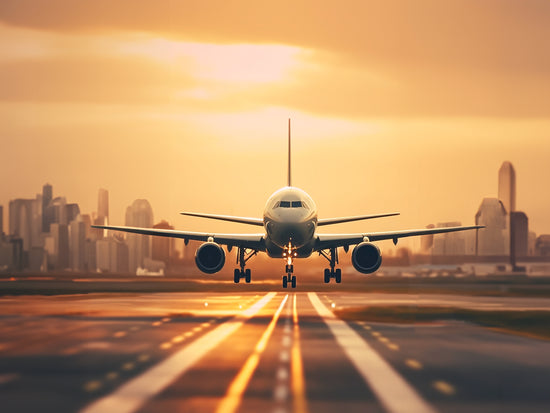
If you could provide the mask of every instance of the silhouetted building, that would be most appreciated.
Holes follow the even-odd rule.
[[[69,247],[70,257],[69,264],[71,269],[78,271],[84,271],[86,266],[85,265],[86,241],[86,231],[85,224],[80,216],[79,216],[69,224],[69,236],[70,242]]]
[[[64,270],[69,268],[69,241],[68,226],[64,224],[52,223],[50,226],[50,234],[46,241],[46,248],[49,255],[48,262],[52,269],[59,270]]]
[[[67,223],[69,223],[76,219],[80,213],[80,209],[77,203],[66,204],[66,209]]]
[[[109,202],[108,191],[104,189],[99,189],[98,194],[98,205],[97,218],[106,224],[108,224],[109,210]]]
[[[168,267],[171,258],[173,254],[174,248],[174,238],[166,237],[152,237],[152,259],[157,261],[161,261],[165,263],[166,267]],[[164,220],[159,223],[153,226],[153,228],[158,229],[167,229],[172,230],[175,228],[166,221]]]
[[[495,198],[484,198],[476,214],[475,219],[476,225],[484,225],[485,228],[477,230],[477,255],[483,256],[492,255],[502,256],[503,255],[508,255],[509,247],[507,232],[507,213],[501,201]]]
[[[54,209],[50,206],[53,199],[53,189],[50,184],[46,184],[43,186],[42,199],[42,232],[49,233],[50,228],[50,224],[54,222],[55,218],[55,214]]]
[[[3,206],[0,205],[0,238],[2,237],[4,233],[3,224]]]
[[[464,234],[461,232],[450,232],[452,233],[435,234],[433,242],[432,255],[443,255],[450,256],[465,255],[465,243]],[[436,227],[448,227],[461,226],[461,222],[448,222],[444,223],[438,223]]]
[[[515,257],[524,257],[528,256],[528,241],[529,237],[528,224],[528,218],[525,213],[518,211],[510,212],[510,251],[515,254]]]
[[[108,237],[101,240],[96,241],[97,263],[97,270],[102,272],[119,273],[128,273],[129,271],[128,265],[129,259],[128,252],[129,254],[128,246],[121,239],[113,237]]]
[[[516,207],[516,178],[515,171],[513,166],[509,161],[504,162],[499,170],[498,191],[498,199],[502,202],[507,213],[515,211]]]
[[[537,236],[535,232],[533,231],[529,231],[528,236],[528,255],[531,256],[535,256],[536,254],[536,246]]]
[[[16,199],[11,201],[10,200],[9,209],[10,235],[23,239],[23,251],[29,251],[33,245],[33,222],[36,199]]]
[[[138,268],[144,268],[144,258],[151,258],[151,237],[138,234],[127,234],[127,242],[129,254],[129,271],[134,274],[135,274]],[[153,214],[152,209],[148,201],[144,199],[137,199],[127,208],[126,213],[125,225],[138,227],[151,228],[153,224]]]
[[[427,254],[431,252],[433,246],[434,240],[434,236],[433,234],[429,234],[420,237],[421,249],[422,254]],[[425,227],[429,229],[436,227],[432,224],[430,224]]]
[[[535,247],[536,251],[536,255],[541,256],[550,256],[550,235],[546,234],[538,236],[537,238]]]

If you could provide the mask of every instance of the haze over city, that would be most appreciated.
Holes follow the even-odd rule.
[[[542,189],[550,177],[550,79],[548,2],[514,2],[420,2],[431,14],[416,13],[418,4],[403,2],[354,2],[344,8],[339,4],[316,7],[308,2],[278,2],[270,6],[254,2],[222,3],[214,8],[201,2],[124,2],[81,1],[79,8],[67,7],[69,2],[4,1],[0,6],[0,113],[3,159],[0,170],[4,177],[0,194],[0,204],[7,206],[10,199],[34,196],[47,181],[85,212],[95,211],[97,188],[109,189],[112,224],[124,224],[124,209],[137,198],[149,199],[157,220],[166,219],[178,229],[232,231],[235,225],[179,217],[180,210],[260,216],[267,195],[285,183],[286,141],[286,118],[293,118],[294,184],[310,192],[324,217],[398,210],[402,216],[368,223],[341,225],[342,230],[361,227],[373,230],[421,227],[431,223],[457,221],[470,225],[483,196],[496,196],[498,166],[509,159],[517,170],[517,209],[528,213],[530,228],[538,233],[550,233],[549,195]]]

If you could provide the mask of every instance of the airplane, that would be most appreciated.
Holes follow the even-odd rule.
[[[212,274],[219,272],[225,264],[225,252],[220,245],[225,245],[229,253],[233,247],[237,248],[237,264],[239,268],[234,269],[234,283],[239,283],[243,277],[246,283],[251,283],[251,270],[245,268],[248,261],[259,252],[265,252],[270,258],[285,259],[285,274],[282,279],[282,288],[296,287],[296,275],[294,275],[294,260],[298,258],[307,258],[316,252],[328,260],[330,268],[324,269],[324,282],[329,283],[332,278],[337,283],[341,283],[342,275],[340,268],[335,268],[338,263],[338,248],[342,247],[347,254],[350,246],[355,245],[351,257],[351,262],[357,271],[364,274],[370,274],[378,270],[382,262],[381,251],[374,242],[384,240],[392,240],[395,245],[400,238],[478,229],[484,226],[465,226],[397,231],[352,233],[342,234],[323,234],[316,232],[319,227],[348,222],[373,219],[398,215],[398,212],[331,218],[318,218],[317,206],[312,198],[303,190],[293,186],[291,180],[291,139],[289,118],[288,127],[288,158],[287,185],[273,193],[266,202],[262,218],[257,218],[190,212],[181,212],[181,215],[233,222],[263,227],[264,232],[253,234],[232,234],[197,232],[120,226],[92,225],[93,228],[147,235],[170,237],[183,239],[186,245],[191,240],[202,241],[195,254],[195,263],[203,273]]]

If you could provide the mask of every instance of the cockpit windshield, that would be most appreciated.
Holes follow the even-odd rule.
[[[282,208],[307,208],[307,206],[304,202],[300,201],[279,201],[275,206],[275,208],[281,207]]]

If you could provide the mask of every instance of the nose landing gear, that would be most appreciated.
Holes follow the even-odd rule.
[[[283,276],[282,281],[283,288],[288,288],[288,284],[290,283],[292,288],[296,288],[296,276],[292,274],[294,269],[293,264],[293,260],[297,255],[294,247],[292,245],[290,240],[289,244],[284,248],[283,257],[285,257],[287,261],[286,265],[285,270],[287,274]]]

